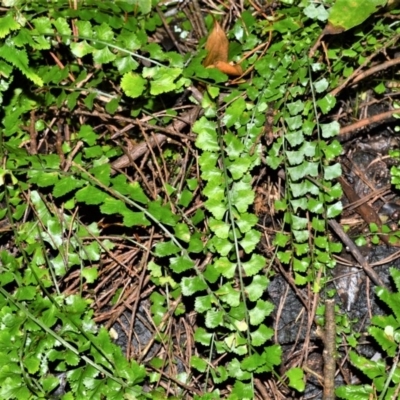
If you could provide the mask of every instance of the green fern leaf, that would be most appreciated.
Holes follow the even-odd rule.
[[[4,44],[0,49],[0,57],[4,59],[13,65],[17,68],[29,79],[34,83],[39,86],[43,86],[43,82],[41,78],[29,68],[28,62],[28,58],[25,50],[18,49],[14,46],[8,44]]]
[[[7,15],[6,17],[2,18],[0,18],[0,38],[2,39],[6,37],[11,31],[14,31],[20,28],[20,26],[14,19],[11,15]]]
[[[377,295],[384,303],[388,305],[395,315],[396,319],[400,322],[400,293],[391,293],[386,289],[382,288],[378,288],[376,291]]]
[[[383,348],[389,356],[394,357],[396,353],[397,348],[397,344],[394,339],[393,328],[394,327],[388,326],[383,330],[377,327],[370,327],[368,330],[369,332],[379,344]]]
[[[396,268],[390,268],[390,273],[393,280],[395,284],[397,291],[400,292],[400,270],[399,270]]]

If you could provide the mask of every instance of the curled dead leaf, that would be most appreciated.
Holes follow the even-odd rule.
[[[226,62],[228,61],[228,56],[229,42],[224,31],[218,22],[219,21],[214,20],[214,26],[207,40],[205,47],[208,53],[204,61],[204,66],[208,66],[215,65],[215,63],[219,61]]]
[[[229,42],[225,33],[218,21],[214,20],[214,24],[213,29],[210,34],[207,40],[205,47],[208,53],[203,63],[204,67],[213,67],[218,69],[229,76],[239,76],[243,73],[241,66],[228,63],[228,58]]]
[[[236,77],[242,75],[243,71],[240,65],[236,64],[232,64],[225,62],[220,61],[216,62],[214,66],[222,72],[228,75],[229,76],[234,76]]]

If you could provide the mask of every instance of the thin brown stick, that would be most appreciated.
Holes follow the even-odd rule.
[[[132,160],[134,161],[145,154],[149,149],[149,147],[155,147],[156,143],[160,146],[167,140],[167,136],[163,134],[155,134],[148,142],[144,142],[139,144],[132,149],[129,153],[122,156],[118,158],[118,159],[111,163],[111,166],[115,174],[117,169],[121,169],[129,166]]]
[[[79,115],[84,115],[93,117],[97,117],[109,120],[115,120],[129,123],[134,125],[138,125],[138,121],[135,119],[122,116],[115,115],[113,116],[105,113],[101,113],[94,111],[74,110],[73,113]],[[161,127],[156,125],[152,125],[145,122],[140,121],[142,126],[147,129],[151,129],[155,131],[163,132],[170,135],[180,137],[191,141],[195,141],[195,138],[179,132],[179,130],[175,131],[173,128],[175,127],[175,123],[172,124],[172,127],[168,128]],[[183,124],[183,126],[187,125],[190,122],[184,121],[177,121]],[[181,118],[185,118],[188,113],[184,113]],[[118,136],[113,136],[112,139],[116,138]],[[197,107],[194,108],[198,109]]]
[[[181,48],[169,26],[161,10],[156,6],[155,8],[158,14],[159,15],[165,29],[169,37],[180,54],[184,54],[184,53]]]
[[[364,202],[356,207],[355,206],[355,211],[362,217],[365,222],[369,224],[374,223],[378,228],[380,233],[382,226],[382,222],[378,214],[373,207],[372,207],[366,202]],[[350,203],[357,202],[360,200],[358,194],[354,191],[353,187],[349,184],[343,176],[339,176],[338,180],[346,196]],[[386,235],[381,235],[382,240],[385,244],[390,245],[389,237]]]
[[[122,156],[113,162],[111,165],[114,171],[126,167],[130,165],[131,160],[135,161],[138,158],[144,155],[149,149],[149,147],[153,147],[157,146],[160,147],[167,140],[167,136],[163,134],[156,134],[146,142],[141,143],[134,147],[129,153]],[[171,124],[171,128],[167,129],[168,133],[176,134],[184,128],[185,126],[193,124],[199,115],[200,109],[199,107],[194,107],[188,111],[183,114],[181,120],[176,120]],[[139,125],[141,129],[146,126],[155,130],[163,130],[165,131],[165,129],[160,129],[156,126],[148,125],[138,121],[134,122]],[[179,134],[186,138],[189,136],[183,134]]]
[[[336,367],[335,355],[336,349],[336,335],[335,312],[335,303],[334,299],[330,299],[325,301],[325,326],[323,358],[324,360],[324,383],[323,400],[335,400],[334,386],[334,382]]]
[[[30,154],[35,155],[36,155],[38,151],[37,142],[37,132],[35,127],[36,119],[35,115],[35,111],[33,108],[30,113],[30,125],[29,129],[30,141]]]
[[[393,114],[400,114],[400,109],[395,109],[379,114],[360,120],[353,124],[341,128],[338,137],[339,141],[343,141],[347,140],[346,134],[347,136],[351,133],[374,123],[381,122],[392,117]]]
[[[261,381],[260,379],[256,378],[254,381],[256,387],[259,392],[260,392],[261,396],[262,399],[266,400],[270,399],[270,397],[265,387]]]
[[[139,279],[137,290],[138,295],[142,291],[143,287],[143,283],[144,283],[147,272],[147,268],[145,267],[148,263],[148,261],[152,244],[154,232],[154,225],[150,231],[150,237],[147,252],[143,256],[141,263],[142,267],[142,272]],[[128,343],[126,354],[128,358],[132,357],[131,351],[132,341],[132,335],[134,328],[134,326],[137,310],[138,309],[140,296],[136,296],[134,303],[131,310],[131,317],[127,343]]]
[[[354,257],[364,270],[365,272],[376,285],[383,287],[389,290],[389,289],[384,283],[379,276],[371,267],[363,256],[358,248],[348,236],[344,231],[340,224],[334,220],[328,220],[329,225],[335,232],[339,236],[342,241],[348,248]]]
[[[378,48],[377,50],[368,57],[366,59],[362,65],[361,65],[347,78],[336,88],[329,93],[333,96],[335,96],[342,90],[353,80],[357,77],[365,66],[377,55],[382,52],[387,48],[392,45],[400,38],[400,34],[396,35],[383,46]]]
[[[375,74],[375,73],[386,69],[398,64],[400,64],[400,58],[397,58],[378,64],[356,76],[351,83],[351,85],[352,85],[371,75]]]

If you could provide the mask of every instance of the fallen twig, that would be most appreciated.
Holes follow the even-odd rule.
[[[344,231],[341,225],[337,221],[333,220],[328,220],[329,225],[335,232],[339,236],[342,241],[347,247],[349,251],[361,266],[370,279],[377,285],[386,288],[388,291],[389,289],[384,283],[378,275],[372,268],[368,263],[358,248]]]

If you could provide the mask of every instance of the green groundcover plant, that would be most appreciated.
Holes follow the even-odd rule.
[[[399,359],[399,342],[400,338],[399,334],[400,320],[399,306],[400,292],[400,271],[395,268],[390,268],[391,276],[395,284],[396,290],[393,294],[386,289],[382,288],[378,288],[376,293],[380,300],[387,305],[391,313],[387,315],[373,317],[368,332],[375,340],[381,349],[376,360],[366,358],[358,354],[354,351],[350,351],[350,360],[353,365],[369,378],[369,383],[361,385],[350,385],[337,388],[336,393],[340,398],[347,399],[368,399],[372,398],[387,399],[393,399],[399,397],[400,370],[398,365]]]
[[[349,43],[342,46],[334,41],[327,54],[333,65],[323,63],[319,49],[313,58],[309,53],[327,21],[329,3],[317,5],[307,1],[283,1],[270,18],[260,18],[249,0],[228,30],[229,58],[249,73],[234,83],[221,70],[203,67],[205,38],[190,52],[169,51],[155,38],[165,23],[174,27],[178,40],[185,40],[194,28],[181,9],[165,1],[138,0],[114,1],[3,1],[0,20],[0,101],[2,105],[0,141],[0,210],[2,245],[0,252],[0,399],[132,399],[183,398],[206,399],[254,399],[256,379],[274,379],[300,393],[305,387],[303,370],[297,365],[281,376],[276,372],[282,361],[282,346],[271,341],[274,334],[270,318],[274,305],[265,297],[274,261],[293,271],[295,285],[311,285],[315,293],[322,292],[335,264],[333,256],[343,248],[328,236],[328,219],[340,216],[342,189],[335,179],[343,173],[337,159],[343,149],[336,138],[340,125],[326,117],[336,105],[336,99],[330,92],[370,54],[394,35],[396,28],[379,20],[372,28],[360,28]],[[103,259],[113,256],[118,237],[135,244],[146,256],[146,271],[154,289],[149,297],[152,322],[157,329],[157,343],[168,343],[165,316],[176,319],[195,310],[197,319],[190,365],[175,378],[173,394],[163,386],[165,360],[158,356],[146,363],[124,355],[105,327],[94,322],[94,300],[90,292],[100,280]],[[191,128],[196,136],[192,145],[173,139],[138,168],[138,180],[112,167],[112,162],[125,154],[122,146],[117,145],[111,128],[100,134],[98,129],[112,121],[139,120],[158,131],[181,117],[173,106],[179,98],[202,111]],[[273,206],[281,224],[272,237],[274,253],[268,257],[258,249],[262,236],[255,211],[255,177],[264,169],[269,176],[281,177],[283,192]],[[368,371],[364,360],[353,354],[351,361],[375,381],[376,391],[387,392],[397,370],[384,380],[385,364],[380,365],[379,383]],[[393,331],[374,320],[370,331],[381,345],[389,331],[394,334],[383,345],[388,352],[388,341],[397,342],[395,319],[389,317]],[[143,236],[156,238],[149,249],[136,239]],[[120,235],[106,235],[106,225],[118,226]],[[214,20],[209,14],[203,20],[211,32]],[[347,30],[364,20],[342,22]],[[135,140],[143,140],[144,127],[133,134]],[[330,22],[339,24],[335,10],[341,5],[338,1]],[[66,283],[77,278],[73,291]],[[348,396],[351,387],[337,393]],[[397,347],[391,346],[389,356],[394,356]],[[202,96],[190,95],[196,88]]]

